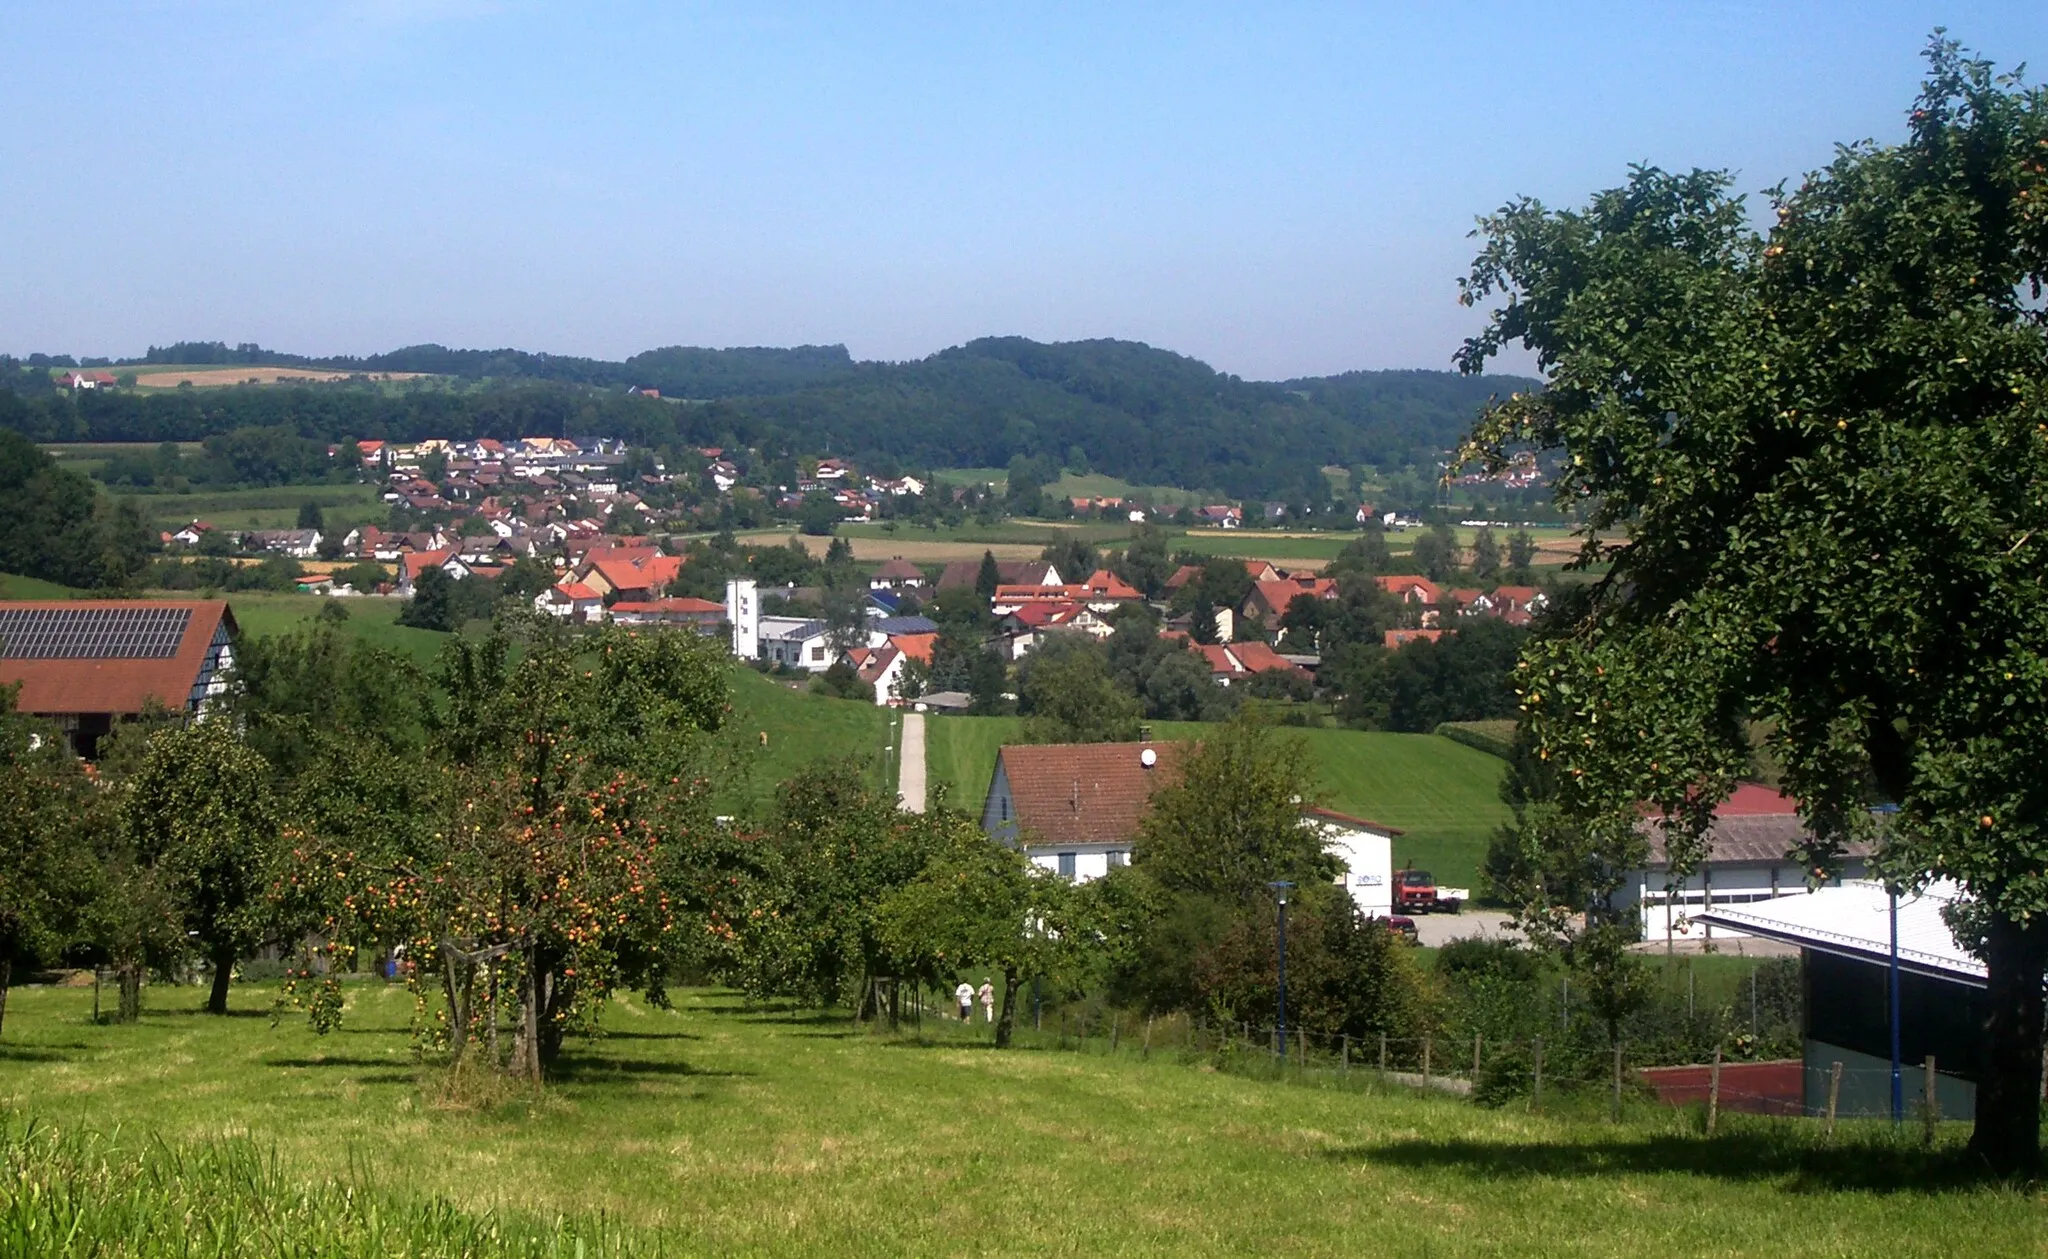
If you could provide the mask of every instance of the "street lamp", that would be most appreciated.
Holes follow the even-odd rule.
[[[1291,881],[1269,881],[1268,886],[1276,891],[1278,932],[1277,973],[1278,981],[1276,1019],[1277,1042],[1283,1063],[1285,1058],[1286,1033],[1285,1010],[1286,986],[1285,953],[1288,890],[1296,886]]]

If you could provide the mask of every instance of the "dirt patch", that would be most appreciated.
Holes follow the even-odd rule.
[[[359,375],[368,380],[391,381],[414,379],[426,374],[405,372],[355,373],[282,367],[250,367],[209,368],[197,370],[157,371],[137,374],[136,385],[145,388],[175,388],[183,384],[199,387],[220,387],[247,383],[272,384],[283,382],[330,382],[350,379]]]

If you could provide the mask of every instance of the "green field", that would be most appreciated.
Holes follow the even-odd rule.
[[[152,527],[173,529],[198,518],[220,527],[234,529],[295,527],[299,506],[310,500],[322,506],[328,532],[385,520],[389,509],[381,500],[377,486],[353,485],[311,485],[163,494],[124,494],[120,496],[136,504]]]
[[[1439,736],[1327,729],[1283,730],[1306,739],[1330,807],[1403,830],[1393,845],[1395,862],[1429,869],[1445,884],[1476,889],[1487,845],[1495,829],[1512,816],[1497,794],[1506,763],[1497,758]],[[926,722],[928,773],[932,784],[947,783],[953,805],[977,814],[985,796],[999,746],[1018,739],[1022,722],[1015,718],[929,717]],[[1197,723],[1157,723],[1153,732],[1161,739],[1197,739],[1210,728]]]
[[[733,670],[730,741],[740,759],[736,774],[720,789],[720,807],[736,811],[768,805],[780,784],[817,759],[824,757],[852,757],[866,767],[875,785],[893,796],[896,748],[900,735],[900,714],[871,704],[810,694],[803,684],[793,690],[787,683],[743,667]]]
[[[1633,1102],[1619,1125],[1602,1120],[1603,1100],[1544,1116],[1517,1105],[1491,1111],[1327,1068],[1280,1082],[1183,1058],[1170,1023],[1148,1057],[1130,1023],[1121,1050],[1038,1047],[991,1052],[982,1029],[926,1020],[923,1036],[870,1034],[837,1014],[754,1008],[721,991],[681,990],[669,1011],[622,999],[607,1012],[604,1039],[571,1042],[558,1078],[541,1097],[470,1105],[412,1063],[406,992],[371,981],[350,984],[345,1029],[318,1039],[294,1016],[273,1027],[259,1016],[271,993],[238,985],[229,1018],[200,1016],[198,989],[150,987],[139,1025],[90,1023],[91,989],[21,988],[9,1004],[0,1088],[11,1119],[102,1135],[106,1169],[93,1176],[13,1171],[0,1180],[0,1227],[12,1227],[13,1253],[222,1254],[313,1253],[284,1243],[312,1221],[330,1235],[359,1232],[349,1254],[401,1253],[433,1228],[461,1231],[496,1210],[467,1255],[568,1231],[609,1236],[609,1248],[524,1248],[526,1254],[919,1254],[990,1253],[1220,1255],[2032,1255],[2048,1232],[2048,1200],[2037,1190],[1969,1187],[1954,1124],[1932,1154],[1885,1125],[1850,1124],[1827,1146],[1814,1122],[1724,1115],[1718,1137],[1701,1137],[1697,1116]],[[292,1228],[233,1252],[211,1240],[338,1182],[319,1209],[293,1213]],[[68,1242],[24,1227],[50,1218],[78,1229]],[[220,1144],[247,1152],[238,1167],[220,1168]]]

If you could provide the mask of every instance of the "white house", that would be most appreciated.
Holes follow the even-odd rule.
[[[1373,918],[1392,916],[1392,839],[1403,832],[1379,823],[1323,808],[1311,807],[1303,810],[1304,819],[1321,833],[1325,849],[1340,858],[1346,867],[1338,882],[1348,891],[1360,913]]]
[[[731,628],[731,650],[736,658],[749,661],[759,659],[761,654],[760,610],[757,584],[755,580],[749,579],[727,579],[725,594],[726,619]]]
[[[1035,865],[1080,883],[1090,881],[1128,863],[1137,830],[1155,787],[1176,775],[1185,744],[1152,742],[1015,746],[1001,747],[984,804],[981,828],[992,837],[1022,849]]]
[[[837,660],[829,645],[829,628],[824,620],[781,616],[760,616],[758,622],[759,658],[765,658],[778,665],[822,673]]]

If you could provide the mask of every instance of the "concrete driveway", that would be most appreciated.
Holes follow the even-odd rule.
[[[1439,947],[1456,940],[1471,938],[1515,938],[1518,934],[1505,926],[1506,916],[1505,911],[1476,909],[1468,906],[1458,914],[1436,913],[1411,915],[1417,926],[1419,944],[1429,947]]]

